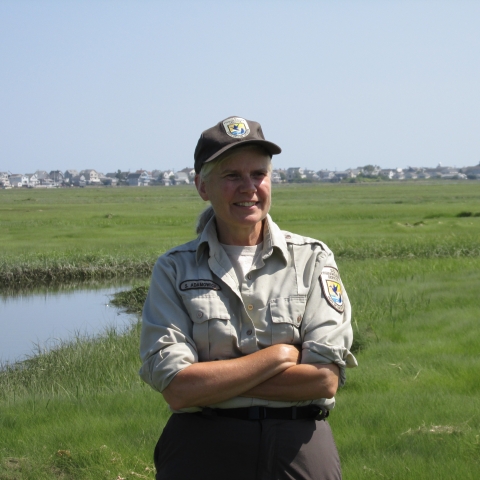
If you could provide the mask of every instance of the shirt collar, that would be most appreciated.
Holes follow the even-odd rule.
[[[275,249],[279,251],[286,263],[288,260],[288,250],[284,235],[276,223],[272,219],[268,213],[266,219],[264,226],[263,237],[264,245],[262,257],[264,259],[270,257]]]
[[[288,250],[284,235],[278,226],[271,218],[268,213],[265,220],[263,235],[263,248],[262,259],[265,259],[271,256],[276,249],[282,256],[286,263],[288,260]],[[215,217],[213,216],[207,223],[199,238],[196,254],[196,258],[197,264],[199,264],[201,257],[208,249],[213,253],[222,248],[218,240],[216,228]]]

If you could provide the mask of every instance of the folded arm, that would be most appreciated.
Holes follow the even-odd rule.
[[[332,398],[336,393],[338,387],[339,373],[339,368],[334,364],[299,364],[289,368],[247,391],[241,394],[241,396],[259,398],[267,400],[288,401],[295,401],[312,400],[320,398]]]
[[[265,383],[299,363],[300,357],[299,349],[291,345],[280,344],[269,347],[249,355],[235,359],[195,363],[180,371],[163,391],[164,398],[174,410],[178,410],[189,407],[208,405],[221,402],[244,394]]]

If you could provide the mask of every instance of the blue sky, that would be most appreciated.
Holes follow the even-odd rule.
[[[343,169],[369,164],[391,167],[451,165],[477,165],[480,159],[480,2],[462,0],[438,1],[378,0],[335,1],[267,0],[228,2],[224,0],[121,1],[83,1],[1,0],[0,5],[0,170],[27,174],[37,170],[94,168],[104,173],[121,170],[182,168],[193,165],[193,152],[200,132],[232,114],[261,122],[266,138],[280,145],[284,152],[273,160],[276,167],[300,166],[315,169]]]

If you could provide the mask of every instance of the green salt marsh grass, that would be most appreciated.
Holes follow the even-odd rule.
[[[480,283],[480,218],[473,215],[480,210],[480,184],[471,182],[458,184],[423,184],[286,186],[275,189],[272,216],[283,228],[322,239],[335,251],[345,285],[353,305],[353,324],[357,340],[354,348],[361,367],[347,372],[347,385],[337,393],[337,407],[330,418],[341,457],[345,479],[476,479],[480,470],[480,383],[478,379],[480,342],[478,290]],[[153,478],[152,449],[169,415],[162,397],[137,379],[139,324],[135,324],[123,335],[111,330],[96,339],[75,338],[47,354],[35,355],[19,367],[9,367],[0,372],[0,479],[116,479]],[[39,192],[37,205],[51,205],[50,224],[41,224],[23,240],[29,251],[20,246],[20,233],[9,230],[10,242],[0,236],[6,264],[14,265],[15,257],[43,255],[46,262],[50,250],[63,255],[116,255],[120,250],[133,261],[147,249],[154,257],[169,245],[185,241],[193,237],[192,219],[202,206],[191,189],[124,189]],[[54,238],[55,224],[74,221],[66,214],[77,203],[84,220],[83,238],[67,246]],[[22,203],[21,198],[36,196],[37,192],[21,191],[4,201],[12,191],[0,192],[0,226],[11,228],[12,217],[4,216],[5,210]],[[121,225],[111,226],[109,235],[102,233],[102,221],[115,219],[115,214],[127,216],[139,228],[132,228],[125,217],[124,234]],[[145,290],[140,284],[133,296],[136,308],[141,305]],[[169,206],[183,205],[173,213]],[[472,216],[456,216],[467,210]],[[117,237],[123,248],[115,247]],[[142,247],[136,248],[135,235]],[[101,217],[113,211],[112,218]]]
[[[193,237],[194,219],[204,206],[192,185],[183,187],[109,188],[42,190],[21,189],[0,191],[0,288],[80,280],[147,275],[158,254]],[[274,188],[272,215],[282,228],[323,240],[335,251],[337,258],[390,258],[479,256],[480,215],[479,182],[450,183],[446,182],[427,183],[322,185],[287,185]],[[471,217],[458,217],[465,212],[471,212]]]

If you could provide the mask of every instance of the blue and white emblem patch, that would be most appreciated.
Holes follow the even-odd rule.
[[[245,119],[238,117],[231,117],[226,120],[223,123],[226,133],[230,136],[234,138],[242,138],[247,136],[250,132],[250,130],[247,122]]]
[[[323,268],[319,279],[323,293],[327,301],[334,309],[340,313],[344,313],[344,307],[342,285],[338,270],[335,267],[327,266]]]

